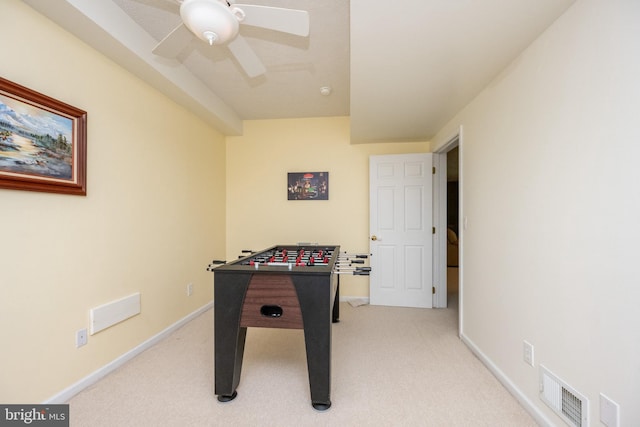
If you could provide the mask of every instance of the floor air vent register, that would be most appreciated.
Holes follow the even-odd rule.
[[[565,383],[543,366],[540,364],[540,398],[544,402],[560,416],[568,425],[578,427],[588,427],[588,399],[579,393],[574,389]]]

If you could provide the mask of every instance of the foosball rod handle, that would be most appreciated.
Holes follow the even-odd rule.
[[[255,251],[247,249],[243,249],[241,252],[241,254],[248,254],[252,255],[256,253]],[[247,255],[240,255],[239,254],[238,259],[243,258]]]
[[[226,264],[226,260],[215,260],[214,258],[208,266],[206,270],[207,271],[213,271],[216,265],[217,266],[224,264]]]
[[[360,270],[339,270],[335,272],[335,274],[342,275],[344,274],[355,275],[369,276],[370,275],[370,271]]]
[[[359,258],[367,258],[372,254],[355,254],[344,252],[343,252],[339,254],[341,255],[339,256],[343,256]]]
[[[343,272],[360,271],[364,271],[368,272],[371,271],[371,267],[340,267],[340,266],[336,268],[338,272]]]

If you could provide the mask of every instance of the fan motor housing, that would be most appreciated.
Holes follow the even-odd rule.
[[[238,34],[239,28],[239,24],[236,12],[231,10],[227,5],[215,0],[184,0],[180,7],[180,14],[184,23],[192,33],[202,40],[212,45],[224,44],[231,40]]]

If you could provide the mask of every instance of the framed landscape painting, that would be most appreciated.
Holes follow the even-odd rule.
[[[87,113],[84,111],[4,79],[0,77],[0,188],[82,195],[86,195],[86,127]]]
[[[288,173],[288,200],[328,200],[329,194],[329,172],[294,172],[292,173]]]

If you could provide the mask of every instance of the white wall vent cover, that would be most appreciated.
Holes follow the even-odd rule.
[[[540,398],[544,402],[558,414],[568,425],[578,427],[588,427],[588,399],[584,396],[558,378],[545,367],[540,364]]]
[[[127,319],[140,313],[141,303],[140,292],[131,295],[118,300],[101,305],[90,310],[90,334],[92,335]]]

